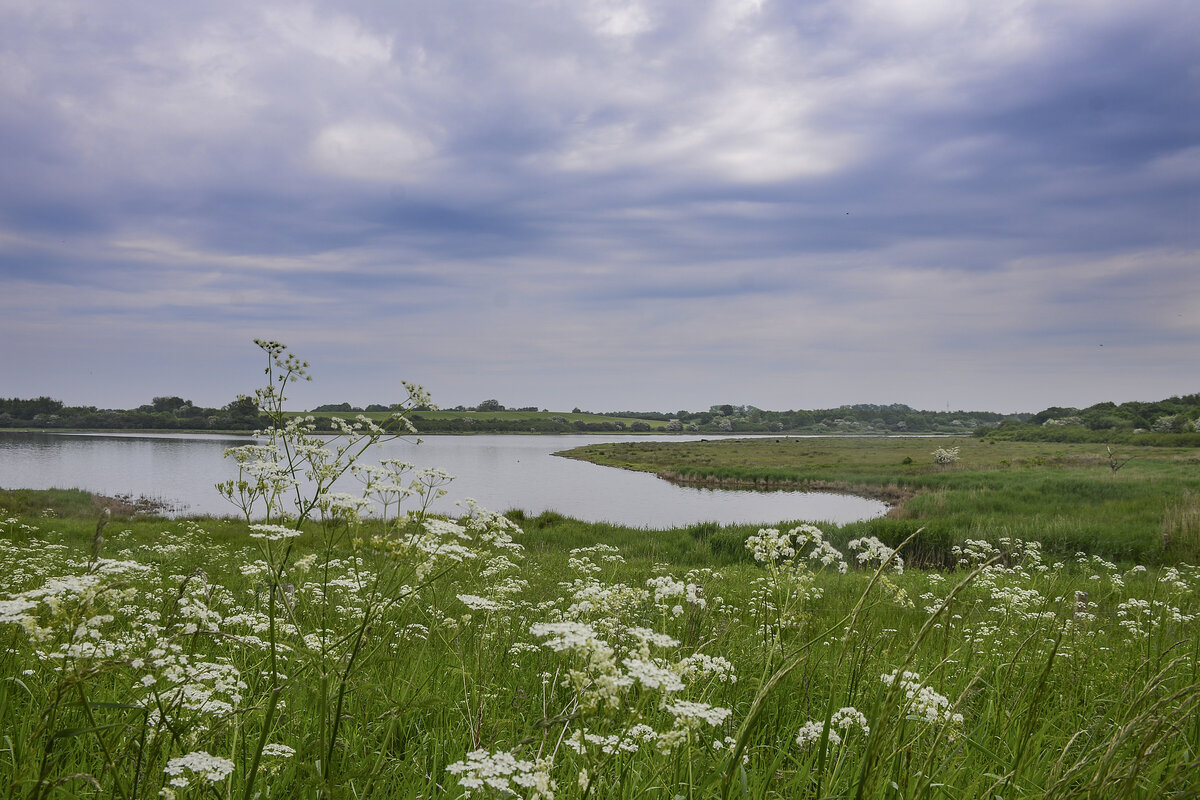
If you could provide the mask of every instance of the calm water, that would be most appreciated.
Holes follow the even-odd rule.
[[[396,458],[424,467],[440,467],[456,477],[447,494],[433,509],[453,513],[455,501],[470,497],[495,512],[518,508],[534,515],[549,509],[574,518],[650,528],[674,527],[701,522],[774,524],[792,520],[847,522],[877,517],[887,511],[884,503],[852,496],[821,493],[718,490],[674,486],[649,474],[631,472],[553,456],[554,452],[586,444],[629,440],[619,436],[429,436],[419,444],[397,440],[378,447],[375,458]],[[234,464],[222,456],[226,448],[251,442],[246,438],[193,434],[57,434],[0,432],[0,488],[80,488],[108,495],[127,494],[157,498],[174,505],[179,513],[227,515],[237,510],[215,492],[214,483],[237,476]],[[341,489],[354,492],[359,485],[351,479]]]

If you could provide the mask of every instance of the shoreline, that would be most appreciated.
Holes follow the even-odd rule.
[[[916,489],[895,484],[854,484],[843,481],[830,481],[811,479],[795,480],[790,478],[786,480],[723,478],[713,475],[698,476],[682,474],[669,470],[654,473],[658,478],[677,485],[705,488],[738,489],[760,491],[795,491],[846,494],[884,502],[889,505],[889,513],[922,492]]]

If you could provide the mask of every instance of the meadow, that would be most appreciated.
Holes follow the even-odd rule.
[[[1143,565],[1083,551],[1056,557],[1031,538],[962,535],[939,568],[915,568],[906,555],[921,533],[918,520],[898,520],[910,533],[896,544],[799,522],[754,530],[708,526],[658,532],[589,525],[548,514],[494,513],[466,500],[454,519],[427,513],[430,498],[454,490],[449,475],[393,462],[370,465],[361,457],[386,434],[371,419],[346,423],[337,439],[318,437],[300,420],[283,421],[283,388],[305,370],[276,343],[266,342],[269,383],[255,399],[282,422],[264,443],[231,449],[241,476],[217,489],[243,508],[242,518],[165,520],[105,514],[82,492],[2,492],[0,522],[0,784],[12,798],[435,798],[1062,798],[1191,797],[1200,792],[1200,631],[1196,619],[1200,570],[1180,560]],[[360,478],[361,495],[328,491],[333,480],[348,473]],[[312,493],[299,492],[301,474],[314,483]]]
[[[871,437],[867,438],[771,438],[673,442],[625,442],[585,446],[559,454],[595,463],[650,472],[681,483],[708,486],[845,491],[886,500],[894,505],[885,519],[847,525],[833,535],[842,541],[873,534],[893,547],[919,527],[922,531],[908,546],[910,561],[942,567],[956,563],[952,548],[966,538],[995,540],[1000,537],[1040,541],[1048,552],[1063,558],[1081,551],[1120,561],[1148,564],[1200,563],[1200,451],[1192,447],[1146,447],[1003,441],[966,437]],[[933,452],[954,450],[956,459],[939,465]]]

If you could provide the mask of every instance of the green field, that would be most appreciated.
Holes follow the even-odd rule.
[[[917,527],[925,529],[910,546],[910,553],[926,563],[947,564],[952,558],[951,547],[966,538],[995,540],[1003,536],[1042,541],[1050,552],[1068,556],[1079,551],[1140,563],[1169,563],[1179,560],[1200,561],[1200,451],[1195,448],[1125,447],[1113,450],[1114,463],[1104,445],[1000,442],[970,438],[796,438],[734,439],[686,442],[628,442],[584,446],[562,454],[599,464],[652,472],[673,480],[711,486],[839,490],[886,499],[896,504],[885,519],[847,525],[836,536],[845,540],[871,534],[895,545]],[[957,446],[961,460],[947,466],[935,465],[932,450]]]

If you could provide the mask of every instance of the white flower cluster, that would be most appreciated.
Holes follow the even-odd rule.
[[[268,541],[278,541],[285,540],[297,537],[301,534],[301,531],[283,526],[272,524],[260,524],[249,524],[250,531],[250,538],[260,539],[264,539]]]
[[[140,701],[156,715],[165,709],[172,713],[187,710],[203,714],[222,716],[232,714],[241,703],[247,684],[241,679],[240,672],[231,664],[196,659],[184,652],[178,644],[169,644],[151,649],[149,662],[139,660],[135,663],[139,669],[143,665],[156,671],[143,676],[143,685],[155,687],[153,695]],[[146,682],[145,677],[155,678],[150,682]]]
[[[906,671],[899,675],[897,670],[891,673],[882,675],[881,679],[884,684],[890,686],[899,678],[901,689],[905,694],[908,713],[931,724],[943,724],[950,726],[949,737],[953,741],[955,728],[961,726],[964,720],[962,714],[951,711],[951,703],[947,698],[922,683],[920,673]]]
[[[894,549],[886,545],[875,536],[852,539],[848,544],[848,548],[852,551],[856,551],[855,559],[862,566],[873,564],[881,566],[889,560],[893,569],[898,573],[903,573],[904,564],[903,559],[896,555]]]
[[[671,599],[680,598],[689,605],[698,609],[704,609],[707,605],[707,601],[703,596],[703,589],[696,584],[679,581],[668,575],[662,575],[647,580],[646,585],[648,589],[652,590],[655,603],[665,609]],[[670,612],[677,617],[683,614],[684,608],[682,604],[678,603],[671,605]]]
[[[1001,555],[1000,550],[986,540],[974,539],[966,539],[962,545],[956,545],[952,546],[952,552],[958,559],[958,566],[967,566],[975,564],[981,564],[996,556]]]
[[[581,706],[587,711],[605,707],[615,709],[620,707],[622,694],[635,682],[635,676],[622,672],[616,662],[616,652],[589,624],[571,621],[534,624],[530,629],[532,635],[547,639],[542,645],[558,652],[570,652],[580,657],[582,663],[567,671],[564,684],[570,686],[578,693]]]
[[[467,508],[467,514],[460,521],[469,535],[482,544],[497,550],[509,550],[519,555],[525,548],[513,541],[513,536],[522,534],[521,528],[502,514],[490,511],[484,508],[470,497],[459,503]]]
[[[1133,638],[1147,638],[1166,620],[1179,624],[1193,622],[1197,615],[1184,613],[1181,609],[1161,601],[1152,601],[1134,598],[1130,598],[1119,604],[1117,611],[1119,625]]]
[[[1168,584],[1172,588],[1182,593],[1192,593],[1196,585],[1200,583],[1200,567],[1183,564],[1167,567],[1162,573],[1159,579],[1159,583]]]
[[[762,528],[758,533],[747,538],[745,546],[749,549],[756,561],[767,564],[782,560],[790,559],[795,556],[796,551],[792,543],[790,533],[782,533],[776,528]]]
[[[723,683],[737,683],[737,678],[733,664],[723,657],[719,656],[712,656],[702,653],[697,653],[684,659],[680,662],[681,676],[686,678],[703,675],[711,676]]]
[[[224,780],[234,770],[234,763],[230,760],[201,751],[197,751],[169,760],[163,772],[172,777],[168,784],[174,787],[187,787],[190,783],[190,778],[186,773],[214,783]]]
[[[592,579],[574,581],[573,583],[564,585],[571,589],[572,603],[566,611],[566,617],[573,619],[580,619],[586,617],[594,617],[596,627],[606,630],[624,627],[626,619],[632,617],[634,610],[646,601],[650,595],[646,590],[621,584],[604,584]]]
[[[727,708],[719,707],[700,702],[680,700],[672,703],[665,704],[663,708],[674,716],[677,726],[692,729],[697,729],[706,724],[713,727],[721,726],[733,711]]]
[[[835,564],[839,572],[844,574],[848,569],[842,553],[826,541],[821,530],[815,526],[803,524],[782,533],[776,528],[759,529],[758,533],[747,538],[745,547],[750,550],[756,561],[766,564],[771,564],[782,561],[786,562],[801,555],[809,561],[819,562],[823,568]],[[807,556],[803,554],[804,549],[811,546]]]
[[[487,598],[475,595],[465,594],[459,594],[456,598],[470,609],[480,611],[498,611],[505,610],[509,605]]]
[[[590,746],[595,748],[605,755],[612,755],[618,753],[637,753],[641,744],[655,741],[658,737],[657,731],[647,725],[639,723],[622,733],[605,736],[592,733],[585,728],[578,729],[563,742],[578,754],[586,755]]]
[[[645,688],[656,690],[666,693],[672,693],[681,691],[686,687],[678,673],[660,659],[646,659],[627,657],[622,662],[629,677]]]
[[[536,637],[547,637],[542,645],[558,652],[570,650],[588,650],[593,648],[598,640],[598,636],[592,627],[584,623],[571,621],[540,623],[531,626],[530,633]]]
[[[960,460],[959,452],[960,448],[955,447],[951,448],[939,448],[932,453],[936,463],[940,465],[947,465],[952,464]]]
[[[837,746],[842,744],[847,736],[856,729],[860,729],[865,737],[871,733],[865,715],[853,707],[843,707],[832,715],[829,722],[828,742],[832,746]],[[806,748],[820,741],[826,726],[820,721],[807,721],[800,729],[795,739],[795,743],[802,748]]]
[[[549,775],[550,764],[542,759],[532,761],[519,759],[510,752],[502,751],[493,754],[480,749],[467,753],[465,759],[450,765],[445,769],[452,774],[459,776],[459,785],[463,788],[465,797],[471,797],[474,792],[493,790],[504,796],[515,796],[519,793],[530,792],[528,796],[532,800],[553,800],[556,785]]]

